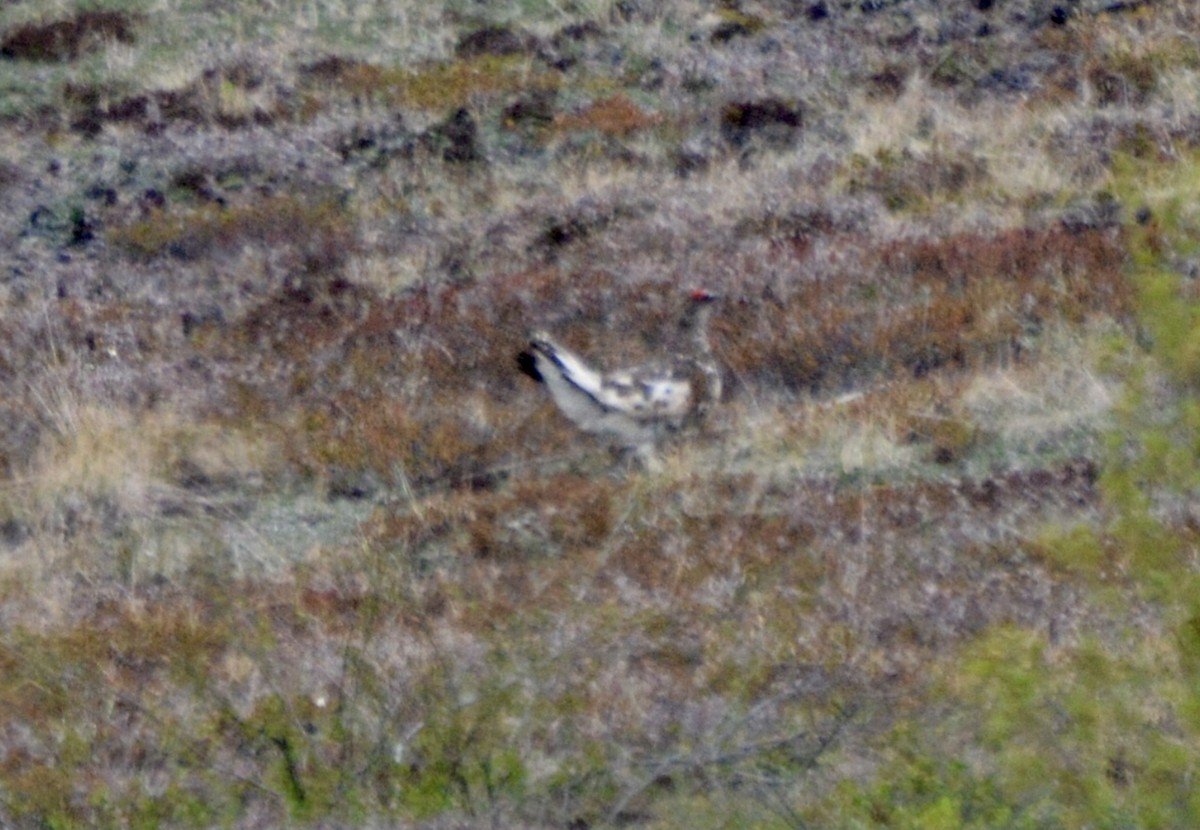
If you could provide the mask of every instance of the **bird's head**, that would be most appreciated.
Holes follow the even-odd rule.
[[[715,301],[719,299],[719,295],[702,288],[697,287],[692,289],[690,293],[690,298],[693,303],[702,304],[706,304]]]

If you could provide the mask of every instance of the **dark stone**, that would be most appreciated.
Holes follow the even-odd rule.
[[[978,88],[985,90],[1003,92],[1028,92],[1034,88],[1034,79],[1030,72],[1022,67],[1003,67],[994,69],[978,81]]]
[[[31,23],[20,26],[8,33],[0,43],[0,56],[11,59],[47,62],[62,62],[74,60],[82,55],[95,50],[112,40],[128,43],[134,43],[134,18],[126,13],[115,11],[92,10],[77,12],[73,17],[44,23]]]
[[[180,315],[181,329],[184,338],[189,337],[197,331],[203,328],[213,328],[221,326],[225,320],[223,311],[216,305],[196,311],[185,311]]]
[[[184,170],[176,174],[171,183],[176,187],[195,193],[207,187],[208,183],[208,176],[203,172],[195,168]]]
[[[577,219],[570,219],[551,224],[542,235],[542,243],[549,247],[561,247],[589,235],[590,229],[587,224]]]
[[[139,200],[139,202],[144,209],[160,210],[166,207],[167,202],[163,193],[154,188],[149,188],[144,191]]]
[[[509,128],[539,128],[548,126],[552,123],[556,110],[556,89],[539,89],[521,97],[504,109],[502,123]]]
[[[0,160],[0,190],[17,183],[22,177],[22,173],[21,169],[18,165],[4,160]]]
[[[674,174],[680,178],[687,178],[694,173],[701,173],[708,168],[709,160],[703,155],[696,152],[680,149],[674,155]]]
[[[190,168],[181,171],[172,178],[172,185],[179,189],[190,193],[202,202],[222,202],[223,200],[210,184],[208,173],[196,168]]]
[[[792,106],[776,98],[767,98],[756,101],[728,103],[721,111],[721,132],[723,137],[735,146],[742,146],[755,134],[762,134],[773,143],[789,143],[802,125],[802,114],[799,106]]]
[[[96,111],[89,111],[72,120],[70,125],[72,130],[88,138],[94,138],[100,134],[103,130],[103,126],[102,115]]]
[[[578,42],[602,35],[603,31],[599,25],[590,20],[581,23],[571,24],[564,27],[555,34],[553,41],[556,45],[562,43],[565,39]]]
[[[745,37],[753,34],[752,28],[745,23],[740,21],[725,21],[718,25],[710,35],[710,42],[717,44],[727,43],[737,37]]]
[[[456,56],[463,58],[472,58],[486,55],[503,56],[526,53],[534,48],[536,41],[531,35],[501,26],[489,26],[469,33],[460,39],[456,47]]]
[[[871,93],[880,97],[894,99],[899,97],[903,92],[906,86],[909,73],[907,69],[892,64],[873,74],[868,78]]]
[[[44,229],[54,221],[54,213],[50,208],[44,205],[38,205],[31,213],[29,219],[29,224],[32,229]]]
[[[112,206],[116,204],[118,200],[118,195],[116,189],[97,183],[86,189],[84,193],[86,198],[93,200],[101,201],[108,206]]]
[[[352,60],[336,55],[327,55],[313,62],[300,66],[301,73],[318,80],[327,82],[339,80],[347,74],[350,70],[363,65],[360,61]]]
[[[139,121],[147,116],[148,108],[148,98],[144,95],[138,95],[123,99],[109,106],[106,114],[108,119],[116,121]]]
[[[18,546],[31,536],[31,532],[28,526],[12,517],[0,524],[0,538],[7,546],[12,547]]]
[[[77,208],[71,210],[70,223],[69,244],[77,246],[84,245],[94,240],[95,236],[95,223],[82,208]]]
[[[465,108],[460,108],[446,121],[430,130],[428,137],[439,150],[444,160],[451,163],[468,163],[482,160],[483,156],[478,147],[478,130],[474,119]]]

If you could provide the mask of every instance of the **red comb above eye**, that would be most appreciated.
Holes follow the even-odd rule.
[[[691,293],[691,299],[694,301],[702,301],[710,298],[711,294],[706,290],[699,288],[694,288]]]

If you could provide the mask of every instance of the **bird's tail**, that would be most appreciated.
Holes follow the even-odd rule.
[[[527,348],[517,355],[517,364],[520,371],[539,383],[546,382],[538,366],[538,353],[554,362],[555,356],[558,349],[548,335],[540,331],[531,332],[530,340]]]
[[[519,370],[537,382],[542,383],[544,379],[537,366],[537,360],[531,348],[521,352],[517,355],[516,360]]]

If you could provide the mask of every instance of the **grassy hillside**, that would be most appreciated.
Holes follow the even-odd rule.
[[[1200,8],[1188,0],[791,0],[387,3],[13,0],[0,7],[0,718],[0,825],[34,827],[641,827],[893,828],[1188,827],[1200,821],[1200,622],[1196,490],[1200,482],[1200,210]],[[575,431],[513,361],[535,325],[613,367],[654,355],[686,289],[700,284],[726,296],[712,329],[728,392],[711,424],[666,449],[662,471],[640,470]]]

